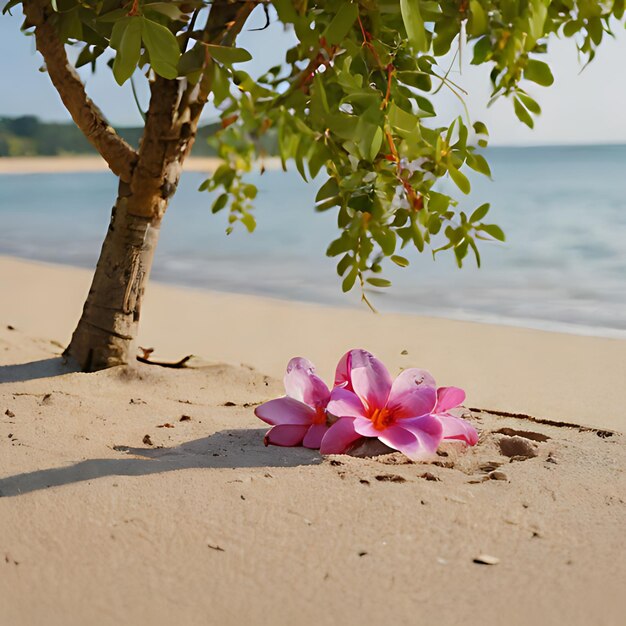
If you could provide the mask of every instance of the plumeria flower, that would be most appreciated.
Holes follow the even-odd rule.
[[[336,375],[336,386],[332,391],[327,411],[339,419],[328,429],[323,439],[320,450],[322,454],[336,454],[345,452],[352,443],[362,437],[375,437],[388,446],[403,453],[413,460],[423,460],[434,455],[443,435],[443,427],[441,421],[431,414],[435,409],[437,401],[436,383],[431,375],[424,370],[413,368],[405,370],[393,382],[386,366],[366,350],[352,350],[340,360]]]
[[[287,395],[267,402],[255,408],[255,415],[273,427],[266,434],[264,439],[265,445],[294,446],[302,445],[314,449],[319,448],[323,437],[327,430],[327,419],[326,408],[330,398],[330,391],[327,386],[315,373],[315,369],[311,361],[297,356],[289,361],[284,379],[284,384]]]
[[[466,395],[463,389],[455,387],[442,387],[437,390],[437,403],[433,414],[438,418],[442,425],[443,429],[443,439],[451,439],[460,440],[472,446],[476,444],[478,440],[478,433],[471,424],[464,419],[453,415],[449,413],[450,410],[459,407],[464,402]]]

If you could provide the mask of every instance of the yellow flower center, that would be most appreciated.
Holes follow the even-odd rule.
[[[374,427],[378,430],[384,430],[393,423],[394,419],[393,413],[386,408],[381,409],[377,408],[370,412],[369,417]]]

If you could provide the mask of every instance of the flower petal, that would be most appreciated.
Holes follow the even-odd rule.
[[[303,440],[303,446],[307,448],[315,449],[319,449],[323,438],[329,428],[324,424],[315,424],[310,426]]]
[[[327,406],[328,412],[337,417],[359,417],[365,415],[365,409],[361,401],[356,394],[343,388],[335,387],[331,393],[330,400]]]
[[[379,431],[378,438],[381,442],[392,448],[401,452],[413,460],[422,460],[419,457],[422,451],[419,441],[413,433],[397,425],[392,425],[383,431]]]
[[[310,425],[316,416],[316,411],[310,407],[295,399],[286,396],[281,398],[275,399],[262,404],[255,408],[254,412],[256,416],[265,422],[271,425],[283,424],[300,425]]]
[[[287,366],[286,373],[284,377],[284,384],[287,395],[308,405],[314,407],[325,407],[330,396],[330,392],[327,386],[315,373],[315,368],[311,362],[301,357],[297,357],[290,360]]]
[[[379,437],[384,431],[375,428],[372,422],[369,418],[363,417],[356,417],[354,423],[354,427],[356,432],[365,437]]]
[[[354,429],[354,418],[346,417],[340,419],[331,426],[327,431],[322,440],[320,448],[320,453],[324,455],[329,454],[343,454],[352,443],[361,437]]]
[[[425,460],[434,456],[443,437],[443,427],[438,417],[431,415],[427,415],[419,418],[403,420],[399,426],[409,431],[415,436],[419,443],[420,450],[415,457],[409,457],[415,460]]]
[[[342,356],[336,368],[334,386],[343,388],[353,392],[350,373],[352,367],[351,363],[353,350],[350,350]]]
[[[291,446],[298,446],[302,444],[303,439],[307,433],[307,425],[302,425],[283,424],[281,425],[277,425],[268,430],[264,438],[264,445]]]
[[[478,440],[478,434],[475,428],[466,420],[446,414],[437,414],[436,417],[441,422],[443,430],[443,439],[452,439],[465,441],[468,445],[472,446],[476,444]]]
[[[419,417],[430,413],[434,410],[437,398],[435,380],[428,371],[416,368],[411,368],[403,371],[394,381],[390,392],[387,407],[394,415],[396,419]]]
[[[437,404],[435,412],[438,413],[444,413],[453,408],[455,408],[464,402],[466,395],[464,390],[457,387],[440,387],[437,391]]]
[[[371,410],[385,407],[392,384],[392,379],[385,365],[366,350],[352,350],[351,355],[351,368],[350,375],[353,388],[367,409]]]

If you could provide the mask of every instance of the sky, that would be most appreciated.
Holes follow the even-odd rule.
[[[467,57],[460,68],[456,62],[450,77],[467,91],[466,103],[472,119],[484,121],[489,128],[492,145],[538,145],[561,144],[626,143],[626,33],[617,25],[616,39],[605,38],[593,63],[582,72],[574,42],[570,40],[553,40],[546,58],[553,70],[556,83],[547,89],[528,83],[528,91],[541,104],[543,112],[532,131],[516,120],[511,102],[502,99],[487,110],[490,89],[487,65],[480,67],[470,66]],[[0,16],[0,82],[4,86],[0,94],[0,116],[36,115],[45,121],[57,121],[70,119],[46,74],[39,71],[43,61],[35,50],[33,38],[24,36],[19,30],[21,19],[19,11],[14,9],[14,16]],[[128,84],[121,88],[117,86],[108,67],[102,65],[94,75],[87,69],[80,71],[89,93],[113,125],[124,126],[142,124]],[[238,66],[254,75],[280,62],[293,40],[291,34],[285,32],[280,24],[275,23],[267,30],[242,33],[238,44],[253,53],[254,61]],[[455,96],[442,90],[437,107],[442,123],[447,123],[463,111]],[[205,117],[207,121],[215,117],[215,111],[207,110]],[[145,84],[139,93],[148,94]],[[253,17],[262,24],[261,14]]]

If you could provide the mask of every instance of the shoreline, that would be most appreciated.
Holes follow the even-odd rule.
[[[626,340],[626,330],[617,328],[585,325],[559,321],[529,318],[506,317],[493,313],[450,312],[443,310],[420,310],[408,311],[400,309],[383,309],[379,306],[376,313],[414,316],[439,320],[445,320],[511,328],[526,329],[541,332],[596,338]],[[345,303],[338,304],[293,298],[286,296],[248,291],[231,290],[205,287],[192,284],[152,278],[150,282],[165,287],[179,288],[205,294],[215,293],[226,295],[238,295],[280,302],[292,302],[299,305],[344,310],[366,311],[366,307],[357,302],[351,304],[346,297]],[[61,268],[68,268],[91,272],[93,268],[82,265],[37,259],[17,254],[7,254],[0,251],[0,259],[4,258]]]
[[[104,172],[109,171],[108,165],[99,155],[73,155],[69,156],[0,157],[0,175],[16,175],[39,174]],[[217,157],[198,157],[190,156],[185,162],[183,171],[194,172],[210,172],[215,170],[222,161]],[[273,157],[264,160],[264,164],[267,169],[273,169],[280,168],[280,159]]]
[[[626,393],[616,393],[626,378],[626,340],[619,338],[590,337],[510,326],[397,313],[380,313],[265,297],[176,286],[152,281],[147,292],[138,341],[139,345],[156,347],[155,357],[176,359],[191,353],[215,361],[233,364],[245,363],[279,379],[289,358],[296,355],[309,357],[330,378],[337,358],[350,347],[365,347],[388,362],[393,370],[414,365],[431,369],[441,384],[456,384],[471,391],[469,404],[498,411],[522,413],[538,417],[626,431]],[[89,270],[0,256],[0,284],[3,292],[10,294],[0,302],[0,323],[10,324],[31,333],[66,344],[77,321],[93,274]],[[591,379],[594,385],[586,395],[580,391],[589,388]]]

